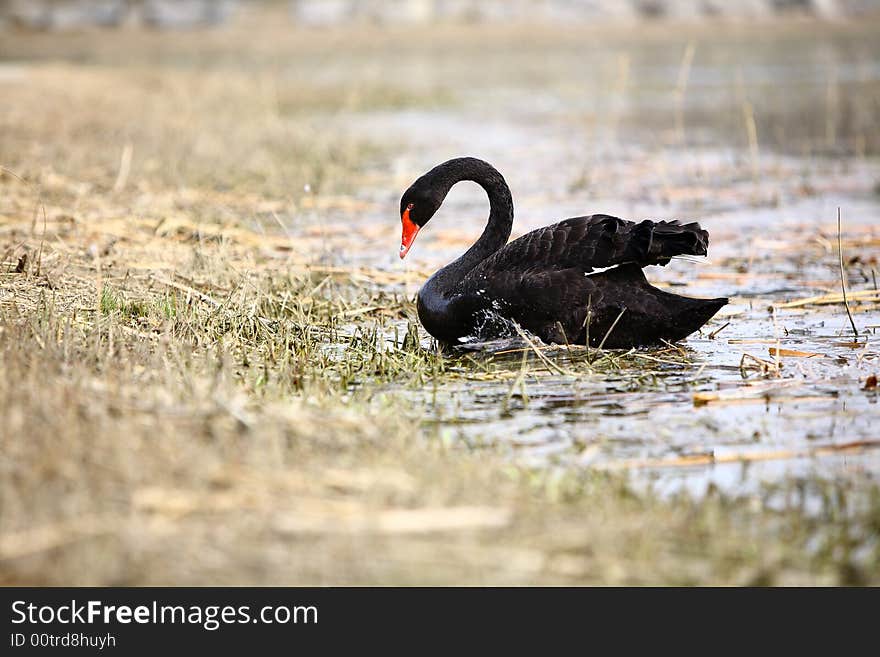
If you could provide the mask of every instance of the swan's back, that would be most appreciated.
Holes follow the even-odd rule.
[[[548,342],[582,342],[586,340],[585,322],[588,314],[595,325],[590,341],[595,343],[596,334],[605,334],[619,314],[620,318],[605,346],[631,346],[655,343],[662,339],[677,340],[695,331],[726,303],[726,299],[691,299],[667,293],[650,286],[640,269],[645,266],[666,264],[677,255],[707,255],[708,233],[695,223],[683,224],[673,221],[644,221],[637,223],[606,215],[592,215],[572,218],[531,232],[513,241],[479,264],[459,283],[456,297],[451,301],[462,310],[457,316],[497,313],[510,318]]]
[[[545,267],[551,269],[579,268],[586,273],[620,264],[633,263],[642,267],[650,265],[665,265],[672,257],[680,255],[706,256],[709,240],[708,233],[696,223],[680,224],[676,221],[644,221],[637,223],[608,215],[599,214],[572,218],[530,232],[505,246],[472,270],[471,276],[479,277],[491,273]]]

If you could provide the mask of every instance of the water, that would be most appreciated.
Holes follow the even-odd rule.
[[[405,285],[380,285],[385,291],[413,296],[426,275],[461,254],[481,232],[488,209],[484,192],[471,182],[457,185],[403,263],[399,259],[398,197],[418,175],[448,158],[470,154],[490,161],[505,175],[517,206],[513,237],[569,216],[603,212],[635,220],[646,218],[698,221],[710,232],[709,259],[687,258],[645,271],[654,284],[682,295],[732,298],[703,331],[682,343],[683,354],[653,350],[621,359],[618,368],[592,370],[560,349],[546,355],[575,376],[543,371],[518,378],[522,353],[474,356],[509,370],[505,376],[485,376],[477,363],[459,365],[456,373],[419,388],[404,384],[376,389],[407,397],[421,414],[428,435],[455,444],[500,450],[516,461],[536,466],[626,470],[639,485],[666,495],[684,490],[699,496],[714,488],[746,496],[765,483],[810,476],[876,478],[880,472],[880,449],[876,449],[877,392],[863,389],[867,377],[880,371],[876,334],[880,321],[879,299],[852,304],[860,334],[856,348],[842,304],[769,309],[794,299],[840,292],[836,216],[840,207],[850,292],[874,290],[880,254],[880,142],[880,39],[867,27],[842,33],[833,28],[788,27],[778,32],[737,30],[658,35],[620,34],[579,39],[566,32],[557,40],[433,42],[427,34],[394,50],[365,48],[357,55],[294,59],[279,70],[283,81],[306,75],[359,89],[381,84],[426,94],[422,100],[397,107],[357,105],[313,117],[315,129],[380,143],[390,151],[381,174],[353,182],[359,212],[320,210],[279,218],[292,236],[318,235],[313,260],[410,274]],[[819,355],[781,357],[781,370],[769,350],[776,347]],[[405,320],[383,326],[388,339],[406,332]],[[682,65],[689,47],[694,52],[690,68]],[[761,361],[771,362],[771,372],[758,370]]]
[[[400,145],[392,162],[400,189],[360,190],[375,206],[361,220],[377,229],[341,260],[377,267],[431,271],[458,256],[480,233],[487,211],[484,192],[470,182],[456,186],[405,262],[397,262],[397,198],[415,176],[447,158],[467,154],[488,159],[508,178],[517,208],[513,236],[568,216],[602,212],[630,218],[698,219],[711,234],[710,259],[686,259],[646,270],[651,282],[677,293],[703,297],[730,296],[732,301],[701,333],[688,339],[673,362],[657,350],[624,359],[618,371],[591,372],[581,364],[571,364],[577,377],[546,373],[516,379],[522,353],[482,357],[507,363],[511,376],[485,379],[475,367],[425,389],[393,389],[421,408],[428,432],[448,442],[501,450],[518,462],[543,467],[603,468],[629,471],[637,484],[667,495],[683,490],[699,496],[714,488],[736,495],[751,493],[763,483],[805,476],[878,477],[880,452],[871,441],[877,440],[878,392],[863,389],[867,377],[880,371],[876,332],[880,324],[880,299],[852,305],[861,336],[855,346],[842,304],[768,310],[791,299],[840,291],[835,213],[842,208],[846,258],[859,257],[849,265],[849,291],[872,290],[880,244],[880,168],[875,158],[852,155],[829,157],[816,154],[859,139],[857,131],[878,118],[876,108],[856,126],[840,123],[834,94],[845,87],[875,98],[880,68],[878,41],[815,39],[801,33],[776,43],[745,37],[698,43],[684,94],[680,84],[680,55],[687,42],[619,43],[612,49],[561,47],[537,61],[516,53],[487,53],[480,85],[466,86],[451,106],[362,111],[328,120],[328,126]],[[461,80],[474,81],[463,57],[450,56],[433,69],[424,56],[390,65],[426,85],[446,83],[458,71]],[[761,373],[753,357],[775,364],[770,348],[816,353],[811,357],[780,357],[781,370]],[[758,143],[749,143],[747,106],[758,130]],[[824,125],[805,150],[804,133],[811,124]],[[564,349],[547,353],[565,369]],[[414,295],[416,283],[394,290]],[[717,400],[699,404],[705,394],[717,394]],[[774,125],[795,137],[773,133]]]

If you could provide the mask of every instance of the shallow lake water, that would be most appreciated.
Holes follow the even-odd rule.
[[[684,40],[641,45],[623,41],[610,50],[566,48],[537,61],[513,53],[488,53],[479,86],[460,89],[452,102],[437,107],[357,112],[328,118],[324,127],[401,145],[391,162],[400,190],[362,185],[357,194],[369,204],[362,216],[368,238],[334,253],[334,261],[402,271],[429,272],[458,256],[479,235],[488,209],[484,193],[470,182],[456,186],[403,264],[397,259],[397,199],[412,179],[435,164],[458,155],[480,156],[496,165],[512,187],[516,209],[514,236],[566,217],[603,212],[637,220],[647,218],[699,220],[712,236],[708,259],[675,259],[668,267],[647,269],[649,281],[686,296],[730,296],[730,303],[670,361],[669,350],[645,350],[621,359],[618,369],[591,372],[581,361],[569,363],[564,347],[544,353],[568,372],[481,379],[478,365],[464,366],[460,376],[418,389],[391,389],[420,407],[428,432],[448,442],[500,449],[518,462],[551,468],[557,466],[627,470],[638,484],[666,494],[685,490],[699,496],[715,487],[733,495],[748,494],[763,483],[805,476],[876,478],[880,473],[878,392],[864,383],[880,370],[876,333],[880,325],[880,297],[874,294],[880,249],[880,167],[876,158],[843,148],[846,139],[859,145],[858,128],[838,125],[841,89],[875,95],[880,74],[880,40],[845,43],[799,35],[776,42],[744,36],[714,44]],[[858,340],[840,303],[784,307],[787,301],[840,292],[837,240],[837,209],[842,213],[844,255]],[[450,58],[437,69],[419,57],[388,65],[406,77],[418,72],[424,85],[449,83],[442,75],[462,72],[465,62]],[[474,356],[519,371],[523,351]],[[812,122],[826,127],[808,148],[798,128]],[[390,288],[411,296],[418,290],[418,276],[409,285]],[[384,327],[388,336],[405,330],[406,321]],[[472,82],[480,77],[471,70],[460,77]]]

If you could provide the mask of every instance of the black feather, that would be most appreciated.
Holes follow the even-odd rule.
[[[638,223],[603,214],[575,217],[535,230],[505,245],[514,213],[506,184],[496,170],[480,160],[468,158],[440,165],[417,181],[414,186],[421,192],[442,187],[442,197],[457,179],[475,180],[488,191],[492,210],[484,234],[462,257],[433,275],[418,294],[419,317],[426,329],[441,341],[455,342],[467,336],[489,341],[515,322],[547,342],[589,342],[623,348],[681,339],[697,330],[726,303],[727,299],[693,299],[667,293],[649,285],[641,269],[647,265],[666,265],[674,256],[706,256],[709,236],[697,223],[646,220]]]

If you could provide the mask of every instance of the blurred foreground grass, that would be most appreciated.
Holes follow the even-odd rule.
[[[44,275],[4,275],[4,294],[14,285],[14,300],[5,295],[0,333],[0,412],[3,416],[0,557],[3,584],[602,583],[863,583],[875,581],[880,500],[876,488],[816,480],[767,489],[760,495],[734,501],[713,494],[698,502],[685,496],[664,501],[631,494],[623,477],[599,473],[516,468],[492,454],[472,454],[419,431],[418,409],[372,388],[381,377],[436,376],[437,357],[403,348],[380,367],[374,350],[354,347],[345,351],[345,368],[354,370],[355,389],[319,354],[321,324],[333,325],[332,314],[317,313],[304,325],[280,307],[276,291],[260,285],[219,307],[157,290],[125,303],[105,292],[98,303],[92,286],[77,288],[51,269]],[[297,303],[302,293],[297,280],[284,283],[287,307]],[[822,499],[820,508],[808,509],[807,498]]]

